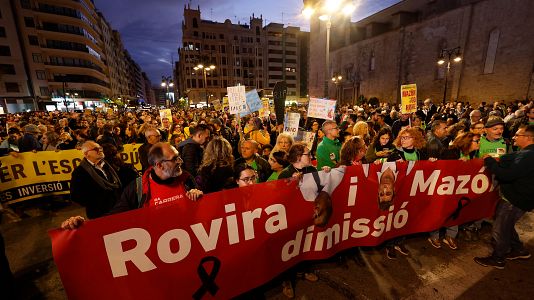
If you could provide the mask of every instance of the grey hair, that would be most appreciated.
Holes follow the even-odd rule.
[[[154,166],[158,163],[165,159],[165,157],[163,151],[163,146],[167,143],[159,142],[155,144],[149,149],[148,156],[148,161],[149,165]]]
[[[100,145],[94,141],[90,140],[89,140],[85,142],[84,142],[81,147],[82,153],[84,153],[84,155],[87,151],[92,149],[91,143],[92,145],[93,143],[98,145],[99,147]]]
[[[336,122],[331,120],[329,120],[325,121],[322,125],[322,131],[326,134],[325,128],[327,128],[325,127],[332,124],[336,125],[337,124]]]
[[[144,133],[144,134],[147,139],[149,135],[153,133],[159,133],[159,132],[156,128],[150,127],[146,129]]]

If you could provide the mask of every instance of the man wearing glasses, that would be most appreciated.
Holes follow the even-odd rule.
[[[332,168],[334,168],[339,160],[340,156],[341,143],[338,139],[340,135],[340,130],[338,126],[335,121],[325,121],[322,126],[322,130],[325,135],[322,141],[317,148],[317,168],[320,169],[325,166]]]
[[[100,217],[108,213],[120,197],[122,190],[121,183],[117,174],[109,164],[105,162],[102,147],[94,141],[88,141],[83,144],[81,149],[85,157],[77,168],[73,171],[71,181],[70,190],[71,200],[85,207],[87,217],[91,219]]]
[[[515,224],[526,212],[534,209],[534,202],[532,198],[534,191],[534,125],[521,126],[513,138],[515,147],[516,145],[522,150],[501,156],[498,161],[490,155],[485,155],[484,159],[484,163],[490,172],[494,174],[499,182],[501,200],[496,209],[495,218],[492,235],[494,241],[492,254],[486,257],[474,257],[475,262],[483,266],[494,267],[498,269],[503,269],[506,260],[528,259],[532,255],[524,247],[515,229]]]
[[[109,212],[109,214],[117,213],[144,207],[152,207],[170,205],[177,205],[184,200],[197,201],[204,193],[197,189],[193,177],[189,174],[181,170],[182,161],[177,150],[168,143],[156,143],[150,150],[148,154],[148,158],[150,166],[141,178],[134,181],[125,188],[120,199]],[[85,220],[80,216],[75,216],[64,221],[61,226],[64,229],[75,229],[82,225]]]

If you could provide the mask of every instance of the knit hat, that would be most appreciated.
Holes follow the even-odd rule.
[[[498,125],[503,125],[504,127],[504,122],[502,118],[495,116],[493,116],[489,118],[485,125],[486,128],[490,128],[495,126]]]

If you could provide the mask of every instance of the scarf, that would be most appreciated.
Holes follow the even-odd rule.
[[[93,166],[84,158],[80,164],[80,165],[91,177],[100,187],[107,191],[112,191],[112,190],[120,188],[121,186],[120,180],[117,174],[113,169],[113,168],[108,165],[108,176],[111,176],[111,181],[107,180],[98,174]],[[108,163],[104,161],[104,167]]]

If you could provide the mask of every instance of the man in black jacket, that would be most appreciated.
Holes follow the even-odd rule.
[[[200,124],[190,130],[191,137],[181,142],[178,146],[178,150],[184,163],[182,168],[193,176],[197,176],[198,169],[202,161],[203,153],[203,149],[202,147],[206,142],[210,134],[210,131],[208,126],[204,124]]]
[[[100,217],[108,213],[115,204],[122,192],[120,179],[117,174],[109,164],[105,162],[103,150],[101,146],[95,142],[91,141],[87,141],[82,146],[82,151],[85,157],[77,168],[73,170],[70,189],[71,200],[85,207],[87,217],[91,219]]]
[[[534,209],[534,201],[532,197],[534,193],[534,125],[521,126],[514,137],[514,145],[520,147],[520,151],[507,154],[501,157],[499,161],[488,155],[485,155],[484,162],[489,171],[495,175],[499,182],[500,188],[501,200],[497,207],[493,227],[493,252],[490,256],[484,257],[474,257],[475,262],[483,266],[490,266],[499,269],[503,269],[505,264],[505,260],[528,259],[531,255],[524,247],[515,229],[515,224],[526,212]]]

